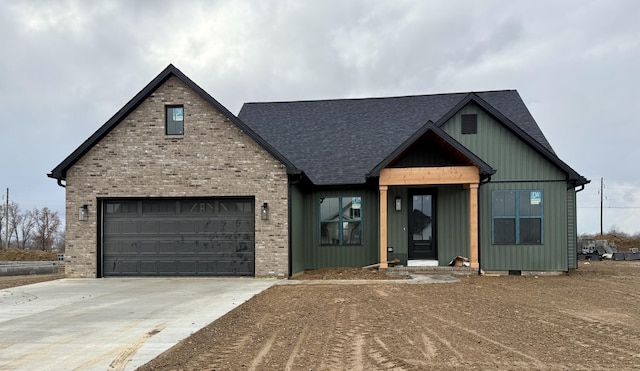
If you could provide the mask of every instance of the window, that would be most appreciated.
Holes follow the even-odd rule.
[[[210,200],[184,200],[180,202],[180,207],[181,213],[185,214],[189,213],[194,214],[214,214],[214,202]]]
[[[142,213],[145,214],[153,213],[160,214],[176,214],[176,200],[151,200],[149,201],[142,201]]]
[[[166,106],[166,135],[184,135],[184,106]]]
[[[109,202],[105,202],[106,208],[106,213],[111,214],[134,214],[138,212],[138,205],[136,201],[125,201],[113,202],[107,201]]]
[[[321,245],[362,245],[362,219],[361,212],[362,204],[361,197],[322,197],[319,202],[320,215]]]
[[[249,214],[254,212],[253,206],[253,202],[247,202],[236,200],[223,200],[218,203],[219,209],[219,213],[224,215],[233,214]]]
[[[531,190],[519,191],[510,190],[506,191],[492,191],[492,238],[494,244],[543,244],[543,192],[539,190]]]
[[[462,115],[461,116],[461,133],[464,134],[477,134],[477,115],[475,114],[464,114]]]

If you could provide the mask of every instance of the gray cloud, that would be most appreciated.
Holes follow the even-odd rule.
[[[640,56],[640,26],[635,19],[640,12],[640,1],[595,1],[381,1],[161,1],[40,1],[0,2],[0,29],[5,53],[0,54],[0,107],[2,114],[1,154],[7,160],[0,188],[11,187],[15,200],[24,206],[48,206],[63,210],[64,191],[45,175],[171,62],[236,114],[243,102],[401,95],[495,89],[518,89],[560,157],[581,173],[597,182],[602,175],[612,186],[628,187],[624,204],[639,202],[640,172],[630,170],[640,151],[633,141],[639,134],[634,107],[639,98],[633,82],[638,79],[637,61]],[[640,209],[611,209],[607,226],[614,225],[631,233],[640,231]],[[579,209],[579,232],[599,230],[599,209]],[[598,198],[596,187],[590,186],[579,195],[579,205],[591,205]]]

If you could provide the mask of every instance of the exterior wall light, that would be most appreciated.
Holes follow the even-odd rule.
[[[396,196],[395,199],[395,210],[397,211],[401,211],[402,209],[402,200],[400,196]]]
[[[269,212],[268,203],[265,202],[261,207],[261,219],[264,220],[268,220],[269,218]]]
[[[78,220],[81,221],[87,221],[88,219],[88,206],[89,205],[85,204],[78,208]]]

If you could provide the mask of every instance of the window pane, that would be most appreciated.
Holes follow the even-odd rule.
[[[524,218],[520,220],[520,244],[540,244],[542,240],[541,235],[541,218]]]
[[[515,201],[516,191],[495,191],[493,195],[494,199],[493,202],[494,212],[494,216],[516,216],[516,211],[515,209],[516,205]]]
[[[111,203],[106,203],[106,213],[129,214],[133,214],[137,213],[138,207],[137,209],[138,203],[134,201],[121,201],[123,202]]]
[[[181,213],[208,213],[212,214],[214,211],[213,205],[211,202],[197,201],[181,201]]]
[[[361,197],[342,197],[342,211],[343,221],[356,220],[360,220],[361,216]]]
[[[519,208],[520,216],[542,216],[542,191],[521,191],[519,197]]]
[[[321,222],[321,245],[336,245],[340,243],[339,229],[340,223],[338,222]]]
[[[338,221],[340,218],[340,210],[339,201],[340,199],[336,197],[330,198],[320,198],[320,216],[322,221]]]
[[[218,202],[219,212],[221,214],[230,214],[253,213],[253,207],[251,202],[245,202],[229,199],[231,200],[222,200]]]
[[[411,212],[409,230],[412,235],[412,239],[415,241],[420,240],[431,240],[432,236],[432,215],[433,211],[432,202],[432,195],[413,195],[412,200],[412,206],[413,210]]]
[[[176,209],[176,201],[146,201],[142,203],[142,213],[175,213]]]
[[[362,243],[361,228],[361,222],[343,222],[343,234],[344,244],[351,245],[358,245]]]
[[[167,107],[166,112],[166,134],[171,135],[182,135],[184,131],[184,107]]]
[[[494,219],[494,244],[515,244],[516,240],[515,235],[515,219],[507,218],[503,219],[502,218],[498,219]]]

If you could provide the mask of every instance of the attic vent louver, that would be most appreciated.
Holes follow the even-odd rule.
[[[464,134],[477,134],[477,115],[475,114],[465,114],[461,116],[461,133]]]

